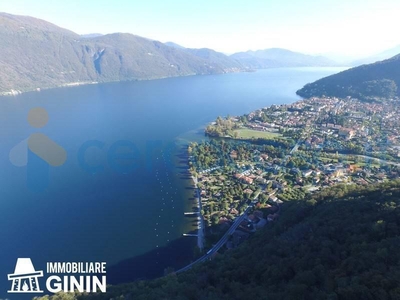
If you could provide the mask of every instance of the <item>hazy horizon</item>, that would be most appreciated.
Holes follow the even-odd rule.
[[[299,2],[294,0],[272,1],[223,1],[215,2],[207,1],[192,3],[176,0],[164,2],[150,1],[138,3],[138,1],[120,1],[111,3],[104,0],[83,2],[76,0],[61,3],[48,0],[37,2],[25,0],[15,0],[11,2],[3,2],[0,6],[0,11],[12,14],[32,16],[52,23],[80,34],[125,32],[164,42],[173,42],[189,48],[209,48],[228,54],[245,51],[272,48],[282,48],[313,55],[322,55],[339,58],[359,58],[375,54],[400,45],[400,39],[393,38],[390,28],[400,28],[400,20],[396,15],[400,8],[400,2],[393,0],[355,0],[350,3],[344,0],[331,1],[327,0],[318,1],[308,0]]]

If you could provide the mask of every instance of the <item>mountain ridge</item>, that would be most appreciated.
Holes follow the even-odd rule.
[[[244,71],[243,67],[234,60],[222,54],[216,56],[211,60],[191,53],[185,49],[176,49],[159,42],[127,33],[115,33],[97,36],[83,37],[73,32],[42,20],[31,17],[0,13],[0,38],[3,42],[0,46],[0,94],[12,93],[12,90],[27,91],[45,88],[51,88],[68,85],[96,82],[105,82],[131,80],[143,80],[181,76],[226,73]],[[218,60],[223,58],[223,62]]]
[[[397,88],[400,86],[400,54],[389,59],[370,64],[358,66],[327,77],[323,78],[312,83],[307,84],[296,92],[300,96],[306,98],[316,96],[331,96],[343,98],[348,96],[369,101],[374,100],[394,98],[400,96],[400,89]]]
[[[258,50],[254,51],[250,50],[245,52],[240,52],[230,55],[230,57],[235,59],[242,64],[248,68],[259,69],[278,67],[319,67],[338,66],[338,64],[332,60],[322,56],[316,56],[308,55],[281,48],[268,48],[270,49]]]
[[[217,74],[246,71],[265,68],[276,67],[331,66],[336,64],[323,57],[306,55],[288,50],[276,48],[254,51],[240,52],[229,56],[211,49],[206,48],[196,49],[186,48],[172,42],[163,43],[128,33],[94,34],[81,35],[43,20],[28,16],[21,16],[0,12],[0,39],[3,41],[0,46],[0,95],[4,95],[35,90],[91,83],[133,80],[146,80],[170,77],[194,75]]]
[[[400,43],[399,45],[376,54],[370,56],[355,60],[350,63],[350,65],[355,66],[359,66],[365,64],[369,64],[388,59],[395,56],[399,53],[400,53]]]

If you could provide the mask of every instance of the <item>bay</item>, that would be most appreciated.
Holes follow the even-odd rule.
[[[182,238],[182,234],[194,229],[191,220],[182,215],[193,206],[191,182],[185,174],[185,158],[181,148],[190,141],[203,139],[203,127],[220,115],[239,115],[273,104],[291,103],[299,99],[294,92],[307,83],[343,70],[343,68],[285,68],[262,70],[256,72],[203,76],[196,76],[137,82],[122,82],[54,89],[0,98],[0,252],[0,298],[6,298],[10,284],[5,274],[13,272],[17,257],[30,257],[38,269],[44,269],[46,262],[107,262],[108,266],[115,265],[114,274],[127,272],[123,263],[138,257],[146,260],[132,272],[132,278],[157,276],[167,264],[183,265],[190,260],[195,242],[192,238]],[[34,154],[24,158],[25,142],[33,133],[42,133],[66,150],[68,159],[61,167],[48,167],[39,160],[31,167],[12,165],[9,151],[19,144],[19,161],[35,161]],[[32,128],[27,121],[28,112],[35,107],[43,107],[49,113],[49,121],[44,128]],[[114,282],[125,281],[128,277],[115,276]],[[41,176],[49,176],[44,182]]]

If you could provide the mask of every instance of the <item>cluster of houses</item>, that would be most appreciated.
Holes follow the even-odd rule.
[[[252,233],[265,227],[268,223],[276,221],[279,217],[279,207],[275,206],[268,205],[269,209],[267,214],[257,209],[250,214],[246,216],[246,217],[241,223],[234,233],[232,234],[231,239],[227,242],[226,247],[230,249],[237,247],[240,243],[247,239],[250,235]],[[220,221],[220,223],[229,222],[225,219]]]
[[[312,129],[310,136],[305,140],[305,145],[310,147],[321,148],[334,145],[339,150],[349,150],[346,141],[351,141],[363,148],[367,143],[371,149],[364,150],[377,153],[384,151],[395,157],[400,157],[400,107],[396,101],[374,102],[364,102],[351,98],[341,99],[333,97],[314,97],[286,105],[275,105],[252,112],[247,117],[249,121],[241,126],[260,131],[281,132],[287,131],[296,132],[307,127]]]
[[[339,183],[348,184],[353,183],[365,185],[400,177],[400,163],[381,159],[375,160],[364,155],[372,156],[376,153],[388,153],[395,158],[400,155],[400,106],[394,101],[378,103],[366,103],[351,98],[343,99],[324,97],[305,99],[289,105],[275,105],[255,111],[247,115],[247,123],[239,125],[261,131],[302,132],[294,150],[290,152],[290,165],[288,160],[289,155],[278,156],[256,150],[251,152],[252,157],[240,160],[237,150],[232,150],[230,154],[233,163],[226,172],[224,166],[216,166],[200,172],[199,182],[211,182],[214,187],[235,184],[244,185],[243,193],[253,201],[262,201],[263,208],[271,207],[272,211],[265,215],[261,210],[256,210],[245,219],[226,246],[233,247],[245,239],[246,235],[265,226],[269,222],[273,222],[280,214],[275,210],[283,200],[290,200],[285,195],[302,195],[308,192],[314,192]],[[232,217],[240,215],[239,207],[229,206],[219,219],[220,224],[228,224]],[[201,192],[202,200],[206,202],[209,198],[216,199],[224,199],[219,189],[203,189]],[[313,154],[317,150],[330,150],[320,157]],[[241,122],[242,118],[230,118],[235,122]],[[362,146],[364,156],[357,156]],[[355,152],[341,152],[351,149]]]
[[[323,156],[318,163],[313,165],[313,169],[301,169],[297,167],[289,168],[283,165],[285,159],[270,159],[262,154],[255,154],[253,162],[246,165],[246,170],[241,172],[234,172],[232,176],[237,181],[251,185],[255,185],[262,188],[263,193],[267,194],[270,201],[275,202],[279,201],[279,194],[283,192],[288,188],[306,188],[311,192],[339,183],[351,183],[368,184],[378,182],[390,178],[395,178],[399,175],[398,171],[383,166],[379,166],[377,162],[373,160],[363,160],[358,164],[343,163],[339,162],[333,163],[326,163]],[[287,173],[292,175],[292,182],[284,176],[282,176]],[[244,191],[252,195],[252,190],[248,189]],[[271,189],[264,189],[267,185]]]
[[[377,161],[369,160],[360,161],[357,163],[341,162],[336,159],[337,162],[329,163],[330,158],[320,157],[317,162],[310,162],[308,168],[298,167],[288,167],[287,162],[284,158],[280,159],[269,157],[267,154],[255,151],[254,156],[249,162],[237,161],[233,172],[231,165],[229,173],[225,173],[224,167],[210,168],[210,172],[200,174],[198,178],[200,183],[204,183],[208,182],[211,187],[231,185],[234,181],[248,186],[243,191],[249,200],[262,194],[271,203],[280,203],[285,199],[281,197],[287,190],[299,189],[306,192],[313,192],[340,183],[346,183],[369,184],[384,181],[382,180],[398,177],[400,168],[396,166],[389,167],[384,165],[379,165]],[[219,200],[222,196],[220,189],[209,189],[203,188],[201,192],[202,199],[205,203],[210,198]],[[239,210],[232,206],[226,214],[237,215]],[[293,157],[302,155],[294,153]],[[332,158],[337,155],[331,154]],[[215,171],[221,175],[216,175]],[[303,157],[305,160],[309,157]]]
[[[242,161],[236,172],[225,173],[223,167],[213,171],[199,175],[199,182],[208,182],[213,186],[229,184],[233,182],[238,182],[249,185],[244,191],[248,199],[257,198],[256,190],[260,191],[260,195],[264,194],[268,201],[262,205],[259,202],[255,207],[270,208],[270,213],[266,214],[259,210],[256,210],[245,219],[233,236],[231,241],[227,243],[227,248],[234,248],[237,244],[246,239],[248,234],[262,228],[269,222],[275,221],[279,217],[279,213],[275,210],[284,199],[281,196],[288,190],[305,188],[311,193],[326,187],[332,186],[339,183],[353,183],[366,185],[376,182],[380,182],[388,178],[395,178],[399,176],[399,171],[388,168],[379,167],[366,164],[362,166],[357,164],[339,163],[325,163],[321,160],[313,169],[300,169],[296,167],[290,168],[280,165],[276,158],[274,159],[264,155],[262,160],[258,159],[264,154],[258,152],[250,163],[250,160],[245,166]],[[229,226],[232,217],[241,215],[239,211],[236,207],[230,207],[225,214],[220,215],[218,224]],[[211,189],[202,189],[201,194],[202,200],[205,206],[209,198],[220,199],[222,195],[220,191]],[[295,175],[290,181],[285,174]]]
[[[234,176],[237,179],[245,183],[249,184],[253,184],[255,178],[257,178],[256,176],[252,174],[250,176],[250,172],[248,171],[243,172],[248,174],[246,175],[245,175],[242,173],[235,173]]]

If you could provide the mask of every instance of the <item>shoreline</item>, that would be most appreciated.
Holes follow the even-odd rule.
[[[134,78],[122,80],[98,81],[92,81],[72,82],[54,86],[50,87],[40,87],[28,89],[23,91],[16,89],[11,89],[7,91],[0,92],[0,97],[4,97],[15,96],[32,92],[38,92],[46,90],[56,89],[68,87],[72,87],[90,85],[94,85],[110,83],[134,82],[145,81],[159,80],[171,78],[175,78],[195,76],[215,75],[219,75],[233,73],[242,73],[247,71],[242,71],[238,72],[232,72],[213,74],[197,74],[195,73],[182,75],[172,76],[165,76],[145,78]]]
[[[32,92],[40,92],[44,90],[59,89],[57,88],[72,87],[88,85],[95,85],[100,83],[101,82],[93,81],[87,81],[85,82],[72,82],[59,85],[52,87],[42,87],[34,88],[23,91],[15,89],[11,89],[8,91],[2,92],[0,93],[0,97],[15,96]]]
[[[38,92],[46,90],[56,89],[66,87],[71,87],[89,85],[95,85],[105,83],[126,82],[147,81],[164,79],[195,76],[218,75],[230,74],[245,73],[251,73],[260,71],[264,70],[275,69],[282,69],[305,68],[323,68],[321,69],[330,68],[337,68],[346,70],[350,67],[339,66],[329,67],[319,66],[321,67],[283,67],[267,68],[251,70],[251,71],[245,69],[240,71],[227,72],[212,74],[198,74],[194,73],[174,76],[164,76],[144,78],[135,78],[120,80],[98,81],[82,81],[66,83],[58,85],[46,87],[34,87],[21,91],[17,87],[9,89],[10,90],[0,92],[0,97],[18,96],[19,95],[31,92]]]
[[[196,197],[197,201],[198,217],[197,216],[198,236],[198,240],[197,244],[201,252],[204,248],[204,242],[205,234],[204,230],[205,230],[204,222],[204,218],[202,214],[201,213],[202,208],[201,197],[199,189],[197,185],[197,177],[196,177],[191,174],[191,176],[195,190]]]

